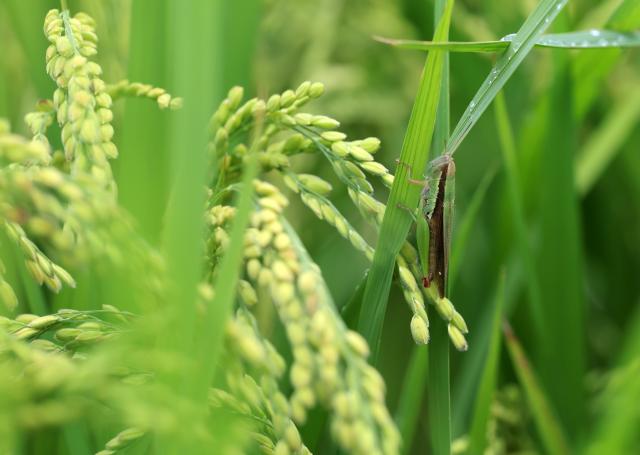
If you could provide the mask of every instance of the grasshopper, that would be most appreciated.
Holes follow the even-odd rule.
[[[429,229],[428,271],[423,280],[423,284],[427,289],[434,283],[440,297],[444,298],[447,293],[449,261],[455,198],[455,163],[451,155],[444,154],[430,162],[427,171],[427,181],[422,191],[421,204],[422,215],[427,224]]]
[[[454,213],[455,195],[455,180],[456,166],[451,154],[444,154],[429,162],[425,181],[409,179],[409,183],[423,186],[422,190],[419,211],[420,216],[416,217],[417,228],[418,246],[423,272],[423,286],[429,289],[429,293],[439,313],[448,323],[448,334],[454,345],[460,351],[466,351],[468,346],[464,336],[469,331],[461,315],[457,312],[448,298],[448,279],[451,238]]]
[[[420,255],[423,260],[423,284],[425,288],[430,288],[433,283],[440,298],[446,297],[448,281],[448,271],[455,198],[455,163],[451,154],[444,154],[429,162],[425,181],[409,179],[410,183],[423,186],[421,197],[419,212],[421,216],[417,217],[418,244]],[[428,254],[423,241],[428,238]],[[428,259],[428,270],[424,266],[424,259]]]

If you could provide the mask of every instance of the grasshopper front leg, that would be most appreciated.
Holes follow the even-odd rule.
[[[418,186],[425,187],[428,183],[427,179],[422,180],[409,177],[407,180],[410,184]],[[410,177],[413,173],[412,168],[412,166],[399,160],[400,159],[396,159],[395,161],[398,166],[402,166],[406,168],[409,173]]]

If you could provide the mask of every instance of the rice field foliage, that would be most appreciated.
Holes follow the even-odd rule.
[[[637,376],[640,363],[640,128],[640,8],[635,0],[529,0],[258,1],[195,0],[188,5],[171,0],[41,1],[6,0],[0,4],[0,291],[0,454],[145,454],[150,453],[387,454],[635,453],[640,450]],[[427,286],[429,228],[418,207],[429,159],[456,152],[456,204],[447,292]]]

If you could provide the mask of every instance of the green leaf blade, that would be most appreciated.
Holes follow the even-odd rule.
[[[435,41],[429,41],[409,40],[397,39],[375,36],[374,39],[379,42],[393,46],[401,49],[427,51],[436,50],[464,53],[495,52],[501,52],[508,47],[509,43],[505,41],[487,41],[465,42],[457,42],[447,41],[443,42]]]
[[[430,422],[429,431],[431,443],[432,453],[436,455],[449,455],[451,451],[451,404],[450,381],[450,345],[447,325],[441,318],[437,317],[432,321],[431,331],[432,335],[431,343],[429,347],[427,376],[428,386],[428,414]],[[441,76],[440,99],[437,106],[435,128],[432,146],[438,155],[443,151],[450,132],[449,58],[448,53],[444,53],[444,62]],[[445,13],[445,0],[437,0],[434,5],[434,21],[441,21]],[[448,281],[445,277],[444,286],[444,292],[448,294]],[[448,39],[448,30],[446,30],[443,39]]]
[[[619,32],[611,30],[606,30],[592,29],[590,30],[542,35],[537,42],[535,46],[545,47],[571,49],[595,49],[618,48],[630,48],[640,46],[640,32]]]
[[[620,32],[611,30],[591,29],[580,31],[541,35],[535,43],[535,47],[567,49],[594,49],[631,48],[640,46],[640,32]],[[517,35],[511,34],[505,36],[499,40],[489,41],[461,42],[450,41],[442,42],[394,39],[375,36],[375,40],[401,49],[426,51],[435,50],[464,53],[484,53],[500,52],[506,50]]]
[[[583,427],[585,411],[583,389],[578,387],[586,371],[586,315],[584,285],[584,258],[579,205],[574,183],[573,166],[578,133],[572,110],[572,80],[566,55],[557,55],[557,68],[550,94],[550,105],[543,145],[539,155],[540,175],[544,176],[544,184],[535,190],[538,204],[537,215],[539,230],[539,239],[536,254],[537,275],[542,293],[540,304],[543,325],[535,327],[536,350],[534,357],[544,385],[559,415],[566,424],[567,431],[572,438],[577,438]],[[559,377],[557,371],[564,371]]]
[[[359,322],[359,329],[370,345],[374,363],[380,344],[380,337],[394,269],[395,259],[409,231],[413,218],[403,207],[417,207],[420,189],[410,184],[409,179],[420,177],[420,173],[426,166],[435,123],[436,111],[440,93],[441,79],[444,57],[440,52],[430,53],[427,59],[403,144],[400,160],[401,164],[398,168],[381,227],[377,246],[366,287]],[[443,39],[448,31],[453,1],[447,3],[446,11],[435,33],[435,40]]]

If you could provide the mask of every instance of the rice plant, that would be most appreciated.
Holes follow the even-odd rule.
[[[637,372],[640,364],[640,292],[635,279],[640,269],[640,161],[638,155],[640,8],[635,0],[507,2],[397,0],[393,2],[286,1],[258,2],[139,0],[25,2],[7,0],[0,5],[0,33],[5,47],[0,63],[0,450],[1,454],[88,454],[145,453],[386,454],[633,453],[640,450]]]

